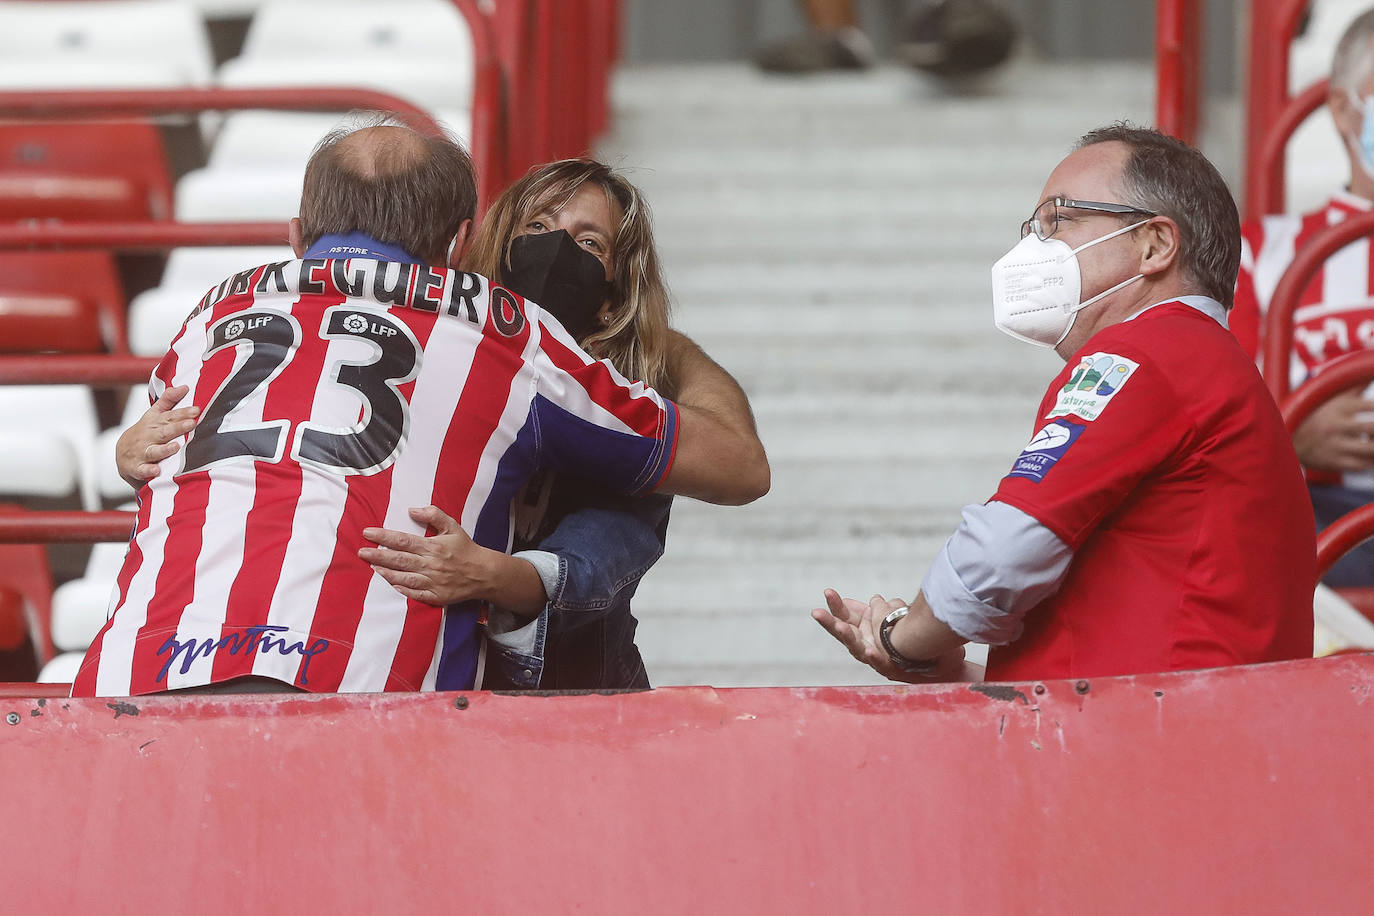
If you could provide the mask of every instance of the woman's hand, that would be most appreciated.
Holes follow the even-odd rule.
[[[547,600],[542,581],[530,563],[476,544],[456,521],[433,505],[409,510],[411,519],[430,528],[435,534],[423,536],[382,528],[371,527],[363,529],[362,536],[380,546],[360,548],[357,555],[406,598],[439,607],[468,600],[490,601],[525,617],[537,614]]]
[[[177,453],[181,446],[176,440],[194,429],[201,408],[194,406],[175,408],[176,403],[187,395],[190,387],[183,385],[165,388],[159,398],[137,422],[121,434],[116,445],[116,461],[120,475],[131,487],[138,489],[147,481],[157,476],[160,462]]]

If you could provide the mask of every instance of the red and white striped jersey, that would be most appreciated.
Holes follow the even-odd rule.
[[[1331,257],[1303,293],[1295,317],[1295,344],[1291,369],[1295,386],[1337,356],[1374,346],[1374,250],[1366,238],[1350,244]],[[1371,207],[1370,201],[1343,192],[1333,196],[1324,208],[1304,215],[1271,215],[1244,225],[1242,235],[1242,257],[1234,304],[1228,323],[1246,351],[1257,356],[1260,329],[1276,286],[1296,254],[1317,233]]]
[[[1303,292],[1294,315],[1294,345],[1289,368],[1291,387],[1296,388],[1336,357],[1374,346],[1374,250],[1369,239],[1360,239],[1332,254]],[[1228,324],[1247,352],[1258,357],[1261,329],[1275,288],[1295,256],[1321,230],[1371,208],[1371,202],[1343,191],[1333,196],[1324,208],[1302,215],[1270,215],[1242,226],[1242,256],[1233,309]],[[1374,474],[1367,472],[1341,474],[1308,472],[1312,481],[1338,483],[1354,489],[1374,490]]]
[[[583,353],[557,322],[543,318],[539,308],[476,275],[374,259],[304,259],[245,270],[206,294],[155,371],[150,393],[185,383],[202,412],[196,428],[140,494],[137,526],[111,602],[110,617],[88,652],[73,686],[73,695],[135,695],[213,683],[249,674],[275,678],[311,691],[372,691],[473,686],[480,638],[475,607],[439,609],[405,599],[356,556],[365,526],[421,532],[406,510],[431,503],[453,516],[480,545],[509,550],[511,499],[535,468],[548,464],[634,493],[654,489],[671,466],[678,419],[673,404]]]

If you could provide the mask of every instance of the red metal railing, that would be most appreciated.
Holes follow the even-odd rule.
[[[1283,150],[1297,125],[1319,105],[1325,93],[1314,86],[1291,98],[1288,90],[1290,45],[1308,0],[1250,0],[1249,75],[1247,93],[1245,215],[1248,220],[1283,208],[1284,180]]]
[[[1201,94],[1201,46],[1203,30],[1199,0],[1156,0],[1156,124],[1159,129],[1191,144],[1196,144],[1199,130],[1199,117]]]
[[[176,247],[258,245],[286,245],[288,235],[286,223],[259,222],[253,223],[183,223],[150,221],[109,223],[98,222],[0,225],[0,250],[49,249],[98,249],[128,252],[161,251]]]
[[[1317,573],[1319,578],[1325,575],[1338,560],[1348,552],[1374,536],[1374,504],[1369,504],[1347,513],[1322,531],[1318,537],[1317,556]],[[1361,608],[1362,612],[1368,616],[1368,612]]]
[[[1374,213],[1361,213],[1316,234],[1307,245],[1298,252],[1276,286],[1261,331],[1263,367],[1266,383],[1276,402],[1282,404],[1290,391],[1289,362],[1294,337],[1293,316],[1299,305],[1302,293],[1320,270],[1328,257],[1357,239],[1374,233]]]
[[[83,543],[128,541],[135,523],[135,513],[126,511],[30,511],[26,512],[0,513],[0,543]]]
[[[508,178],[513,179],[535,164],[588,153],[597,134],[606,127],[609,73],[619,42],[619,0],[502,0],[493,10],[491,26],[505,66],[509,140]]]

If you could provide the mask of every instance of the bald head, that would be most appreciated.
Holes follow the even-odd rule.
[[[425,136],[407,127],[387,124],[332,132],[320,142],[307,165],[301,203],[301,236],[307,247],[324,235],[357,232],[383,243],[399,247],[427,264],[442,264],[448,246],[464,221],[474,217],[476,201],[475,179],[471,159],[463,148],[449,138]]]
[[[372,179],[399,174],[420,167],[430,152],[424,138],[413,130],[401,126],[384,125],[358,129],[342,137],[333,147],[333,154],[339,167],[360,178]]]

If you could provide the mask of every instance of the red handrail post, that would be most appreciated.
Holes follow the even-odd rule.
[[[1289,360],[1294,338],[1293,318],[1303,293],[1329,256],[1357,239],[1374,233],[1374,212],[1358,214],[1319,232],[1297,253],[1277,284],[1265,316],[1261,335],[1262,345],[1262,365],[1266,383],[1276,402],[1282,405],[1290,390],[1289,377]]]
[[[1202,28],[1201,7],[1197,0],[1156,0],[1157,75],[1156,122],[1159,129],[1195,146],[1198,138],[1201,89],[1201,50]]]
[[[1244,217],[1250,219],[1280,211],[1283,205],[1284,171],[1282,154],[1272,158],[1261,154],[1276,142],[1271,136],[1291,101],[1288,89],[1289,47],[1307,0],[1250,0],[1250,34],[1246,104],[1247,120],[1245,136],[1247,156]],[[1291,129],[1277,142],[1281,151]]]

